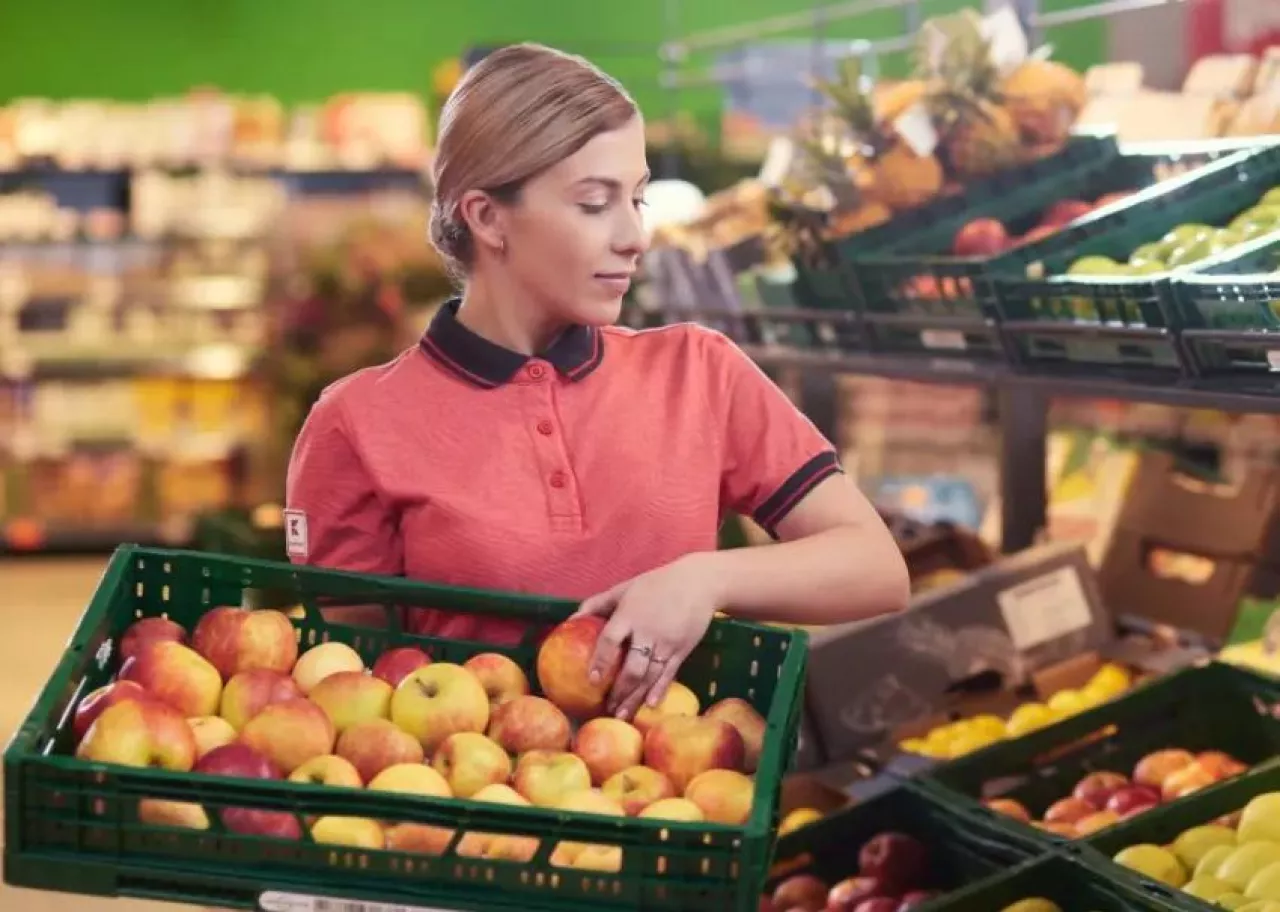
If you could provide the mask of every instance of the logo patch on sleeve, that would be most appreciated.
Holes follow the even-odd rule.
[[[298,510],[284,510],[286,549],[287,554],[291,557],[307,558],[309,554],[309,545],[308,522],[305,512]]]

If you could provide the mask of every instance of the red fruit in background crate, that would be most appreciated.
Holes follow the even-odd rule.
[[[1122,788],[1130,785],[1128,778],[1121,774],[1110,771],[1099,771],[1086,776],[1079,781],[1072,793],[1074,797],[1085,802],[1097,810],[1105,808],[1112,795]]]
[[[923,881],[928,863],[928,851],[922,843],[908,834],[897,832],[886,832],[873,837],[865,843],[859,853],[859,869],[861,874],[878,878],[887,884],[903,890]]]
[[[1048,225],[1038,225],[1030,230],[1019,238],[1017,242],[1020,245],[1031,244],[1057,233],[1060,229],[1056,226]]]
[[[1107,803],[1106,809],[1112,811],[1118,815],[1124,817],[1143,812],[1161,803],[1161,793],[1153,787],[1141,785],[1131,785],[1116,791],[1110,798]]]
[[[900,904],[900,900],[892,897],[881,897],[868,898],[853,908],[853,912],[896,912]]]
[[[842,880],[833,886],[827,895],[826,908],[830,912],[851,912],[868,899],[882,897],[891,891],[881,879],[875,876],[859,875]],[[895,898],[894,907],[899,903]]]
[[[154,641],[170,641],[187,644],[187,632],[182,626],[167,618],[161,617],[147,617],[137,621],[128,628],[121,639],[119,651],[122,659],[126,659],[136,654],[143,644]]]
[[[1006,227],[996,219],[982,218],[969,222],[958,231],[953,241],[952,251],[956,256],[967,257],[993,256],[1009,248],[1010,240]]]
[[[132,681],[116,681],[93,690],[82,699],[75,710],[72,727],[74,740],[78,744],[83,738],[93,723],[106,708],[125,699],[146,699],[150,696],[141,685]]]
[[[917,890],[906,893],[902,898],[900,903],[897,908],[897,912],[906,912],[932,899],[938,895],[936,890]]]
[[[1079,200],[1069,199],[1054,203],[1043,216],[1041,221],[1043,225],[1058,227],[1065,225],[1091,212],[1094,207],[1089,203]]]
[[[387,651],[380,655],[373,665],[371,672],[374,677],[381,679],[395,688],[410,674],[418,668],[431,663],[431,658],[423,651],[414,647],[399,647]]]
[[[829,890],[825,882],[811,874],[797,874],[787,878],[778,884],[771,898],[775,908],[779,910],[788,910],[796,908],[820,910],[825,907]]]

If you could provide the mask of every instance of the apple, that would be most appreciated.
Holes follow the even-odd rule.
[[[335,731],[326,713],[308,700],[299,698],[269,705],[247,723],[241,733],[241,742],[260,751],[273,760],[287,775],[312,758],[332,753],[335,742]]]
[[[229,679],[223,690],[220,703],[219,714],[231,724],[237,731],[242,730],[247,722],[271,704],[302,697],[302,692],[289,674],[266,669],[252,669],[235,674]]]
[[[1083,837],[1111,826],[1119,821],[1120,817],[1115,811],[1104,809],[1074,822],[1073,836],[1077,838]]]
[[[724,769],[710,769],[694,777],[685,789],[684,797],[699,806],[708,821],[733,826],[743,826],[751,815],[754,783],[751,778],[740,772]]]
[[[988,218],[978,218],[964,225],[955,236],[952,246],[953,255],[960,257],[989,257],[1003,252],[1009,246],[1009,235],[1003,224],[996,219]]]
[[[905,912],[933,899],[938,895],[937,891],[931,890],[914,890],[904,894],[897,908],[897,912]]]
[[[710,718],[721,719],[734,726],[742,737],[745,751],[744,755],[743,770],[748,773],[755,773],[763,745],[767,724],[763,716],[748,702],[740,698],[727,698],[716,703],[707,709],[704,715]]]
[[[604,872],[615,872],[621,868],[622,858],[621,847],[609,845],[586,844],[572,841],[565,841],[557,844],[552,855],[554,865],[559,858],[559,865]],[[626,816],[620,804],[596,789],[587,789],[565,793],[554,806],[559,811],[617,817]]]
[[[167,618],[161,617],[148,617],[137,620],[127,628],[120,642],[119,653],[122,660],[130,658],[137,654],[145,643],[158,641],[171,641],[186,645],[187,641],[187,632],[184,627]]]
[[[251,779],[278,780],[282,774],[277,765],[265,754],[242,743],[235,743],[211,750],[196,766],[195,771],[201,774]],[[302,830],[295,816],[288,812],[264,810],[246,807],[230,807],[219,812],[223,825],[230,831],[246,835],[260,835],[293,840],[301,838]]]
[[[1063,821],[1054,822],[1040,821],[1032,821],[1032,826],[1042,831],[1072,839],[1076,838],[1077,832],[1076,824]],[[1113,816],[1110,812],[1104,811],[1097,813]]]
[[[671,780],[677,791],[682,793],[695,776],[710,769],[741,769],[745,750],[742,737],[732,725],[721,720],[700,717],[668,716],[654,725],[644,737],[644,764],[663,773]]]
[[[162,640],[141,644],[138,653],[126,660],[121,669],[120,678],[137,683],[156,698],[172,706],[185,717],[217,715],[223,683],[217,669],[194,650],[178,642]]]
[[[1042,224],[1034,227],[1018,238],[1016,244],[1019,246],[1032,244],[1056,233],[1061,230],[1059,226]]]
[[[338,672],[363,672],[365,668],[363,658],[351,647],[336,640],[316,645],[299,656],[292,668],[292,676],[304,695],[309,695],[312,689],[328,676]]]
[[[1095,201],[1095,208],[1101,208],[1126,199],[1132,194],[1132,190],[1105,194]]]
[[[1071,796],[1053,803],[1046,811],[1043,818],[1047,823],[1073,823],[1096,812],[1098,809],[1089,803],[1077,797]]]
[[[553,702],[539,696],[523,695],[512,699],[493,710],[488,727],[488,736],[510,754],[519,755],[531,750],[566,751],[569,747],[572,733],[569,719]]]
[[[1218,780],[1229,778],[1247,771],[1248,766],[1230,755],[1220,751],[1208,751],[1197,754],[1195,763]]]
[[[108,707],[126,699],[144,700],[150,698],[146,690],[139,684],[133,681],[116,681],[93,690],[80,701],[74,713],[72,728],[74,740],[78,744],[101,713]]]
[[[1053,204],[1042,217],[1042,224],[1056,226],[1063,226],[1093,211],[1094,206],[1088,202],[1072,199],[1058,201]]]
[[[358,788],[364,786],[364,780],[354,765],[344,758],[333,754],[327,754],[311,758],[299,766],[289,776],[289,781],[300,783],[308,783],[335,787]]]
[[[1191,764],[1172,773],[1164,779],[1160,789],[1160,798],[1167,801],[1171,801],[1216,783],[1220,780],[1202,764],[1200,760],[1196,760]]]
[[[840,881],[831,888],[827,895],[825,908],[831,912],[850,912],[865,900],[882,895],[889,889],[877,876],[855,875]]]
[[[771,898],[773,905],[780,910],[789,910],[795,908],[818,910],[825,909],[829,892],[828,884],[812,874],[803,873],[790,876],[780,882],[776,887]]]
[[[1099,771],[1090,774],[1081,779],[1074,788],[1072,795],[1091,806],[1095,810],[1100,810],[1105,807],[1113,794],[1120,789],[1129,785],[1129,780],[1121,774],[1109,771]]]
[[[207,716],[187,719],[187,721],[195,740],[197,761],[210,751],[214,749],[234,742],[237,737],[237,733],[230,723],[218,716]]]
[[[605,717],[589,720],[579,728],[574,739],[573,752],[583,759],[590,771],[593,785],[600,786],[611,777],[626,769],[640,765],[643,754],[643,737],[637,728],[621,719]]]
[[[500,834],[472,831],[464,834],[457,845],[457,854],[463,857],[485,857],[490,851],[495,841],[501,838]],[[526,807],[531,806],[529,801],[505,784],[492,784],[481,789],[472,796],[472,800],[483,802]]]
[[[447,828],[424,824],[410,823],[399,823],[388,827],[385,832],[386,848],[392,851],[437,856],[444,854],[454,836],[454,831]]]
[[[198,830],[207,830],[211,827],[209,817],[201,805],[193,803],[151,798],[143,798],[138,801],[138,818],[141,823],[156,826],[164,826]]]
[[[585,845],[572,861],[572,867],[578,870],[593,871],[603,873],[616,873],[621,870],[623,861],[622,850],[620,846],[606,845]]]
[[[590,773],[583,760],[572,753],[541,750],[534,750],[520,756],[513,779],[513,785],[517,792],[535,805],[547,807],[556,806],[565,795],[590,789],[591,785]]]
[[[432,662],[431,657],[417,647],[397,647],[382,653],[375,662],[372,668],[373,676],[388,683],[393,688],[397,687],[403,679],[419,668]]]
[[[244,807],[224,809],[220,815],[223,825],[232,832],[247,835],[254,835],[286,840],[301,840],[303,829],[295,815],[289,812],[259,809]]]
[[[213,609],[201,617],[191,637],[192,647],[216,668],[225,680],[240,672],[258,668],[287,673],[293,668],[298,656],[298,635],[287,615],[273,609],[254,610],[224,606]]]
[[[646,734],[660,719],[672,716],[698,716],[700,709],[700,704],[696,695],[686,685],[673,681],[656,706],[642,705],[635,715],[633,723],[642,734]]]
[[[603,782],[601,789],[604,793],[619,802],[628,816],[637,816],[646,808],[662,800],[677,797],[675,788],[668,777],[657,771],[644,766],[635,765],[615,773]]]
[[[592,615],[572,618],[554,627],[539,647],[536,664],[537,678],[545,695],[570,717],[580,720],[588,719],[602,714],[605,702],[619,670],[623,657],[621,650],[598,680],[593,683],[588,676],[598,639],[606,624],[605,619]]]
[[[1123,818],[1149,809],[1161,803],[1161,796],[1160,791],[1150,786],[1138,785],[1132,785],[1117,790],[1107,802],[1106,809],[1111,811]]]
[[[539,847],[539,841],[533,837],[510,834],[494,834],[485,851],[484,857],[491,860],[503,860],[526,864],[532,860]]]
[[[677,821],[701,822],[705,819],[700,808],[689,799],[672,797],[659,799],[643,809],[636,816],[643,819],[661,819]]]
[[[1195,756],[1186,750],[1178,749],[1166,749],[1153,752],[1142,757],[1135,767],[1133,777],[1134,784],[1147,785],[1159,789],[1167,777],[1178,770],[1195,763]]]
[[[452,792],[446,780],[435,769],[420,763],[405,763],[389,767],[381,772],[368,783],[369,790],[438,797],[452,797]]]
[[[853,912],[896,912],[901,900],[893,897],[878,896],[866,899],[859,903],[853,910]]]
[[[475,655],[465,661],[462,665],[476,676],[489,697],[492,711],[498,707],[516,698],[530,693],[529,681],[523,670],[514,660],[500,653],[487,652]]]
[[[1005,798],[996,798],[985,801],[984,805],[989,809],[995,812],[1018,820],[1024,823],[1031,823],[1031,816],[1026,807],[1016,800]]]
[[[385,769],[400,764],[421,764],[424,759],[424,753],[421,745],[416,738],[403,731],[387,719],[376,719],[351,726],[338,737],[334,753],[350,762],[360,774],[362,781],[369,782]]]
[[[383,849],[386,843],[385,833],[379,823],[371,819],[341,816],[327,816],[319,819],[312,826],[310,831],[313,841],[320,844],[340,845],[368,849]]]
[[[339,735],[357,723],[388,717],[393,689],[386,681],[363,672],[351,671],[341,671],[327,676],[310,691],[309,699],[325,711]]]
[[[397,726],[416,737],[428,756],[449,736],[460,731],[484,732],[489,721],[489,702],[484,690],[474,675],[463,667],[454,663],[435,662],[417,669],[404,679],[394,692],[391,700],[390,717]]]
[[[859,852],[859,871],[864,875],[875,877],[898,890],[922,883],[928,870],[929,857],[925,846],[913,836],[904,833],[891,831],[881,833],[873,837],[864,844]]]
[[[488,785],[505,783],[513,773],[511,759],[503,748],[486,736],[475,732],[457,732],[445,739],[436,752],[432,760],[432,767],[445,778],[455,796],[461,798],[469,798]]]
[[[196,746],[190,727],[179,712],[167,704],[151,699],[124,699],[104,709],[92,724],[77,748],[76,755],[79,759],[95,762],[112,763],[135,767],[150,767],[185,772],[190,771],[195,764]]]

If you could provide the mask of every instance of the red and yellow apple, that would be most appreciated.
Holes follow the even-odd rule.
[[[1165,801],[1171,801],[1214,784],[1220,780],[1197,759],[1191,764],[1173,772],[1164,779],[1159,791],[1159,797]]]
[[[405,763],[386,768],[368,783],[369,790],[437,797],[452,797],[452,792],[446,780],[436,770],[422,763]]]
[[[436,662],[417,669],[403,680],[393,693],[389,717],[399,727],[417,738],[427,755],[431,755],[442,742],[452,734],[467,731],[484,733],[489,721],[489,700],[483,688],[473,674],[462,666],[452,663]]]
[[[676,821],[701,822],[705,820],[704,816],[698,805],[686,798],[672,797],[661,799],[645,807],[637,816],[642,819],[660,819]]]
[[[141,618],[127,628],[120,642],[119,654],[122,660],[135,656],[144,644],[157,641],[169,641],[187,644],[187,631],[179,624],[167,618],[158,616]]]
[[[1120,816],[1112,810],[1104,809],[1078,820],[1073,824],[1074,830],[1073,834],[1075,838],[1082,838],[1112,825],[1119,821]]]
[[[252,669],[234,674],[226,684],[221,695],[219,714],[231,724],[237,731],[242,730],[247,722],[268,706],[278,702],[300,698],[303,693],[288,673],[265,669]]]
[[[606,624],[604,619],[590,615],[571,618],[552,629],[539,648],[536,665],[538,680],[545,695],[573,719],[584,720],[600,715],[623,659],[621,652],[613,659],[610,667],[594,683],[590,678],[591,665],[597,642]]]
[[[984,803],[987,808],[995,812],[1020,821],[1024,823],[1031,823],[1032,819],[1030,812],[1022,803],[1014,799],[1002,798],[987,799]]]
[[[1073,796],[1087,803],[1096,810],[1100,810],[1105,807],[1113,794],[1120,789],[1130,785],[1129,779],[1121,774],[1110,771],[1100,771],[1088,774],[1078,782],[1073,791]]]
[[[572,734],[569,719],[557,706],[548,700],[538,696],[522,695],[512,699],[493,710],[488,727],[488,736],[509,753],[517,756],[532,750],[564,751],[568,749]]]
[[[513,785],[518,793],[535,805],[546,807],[556,806],[567,794],[591,789],[590,773],[582,759],[571,753],[541,750],[533,750],[520,757],[513,778]]]
[[[675,787],[664,774],[644,766],[636,765],[620,771],[607,778],[601,787],[602,792],[616,801],[621,805],[628,816],[637,816],[646,808],[662,800],[676,797]]]
[[[252,610],[224,605],[202,615],[191,637],[191,646],[214,666],[225,680],[240,672],[255,669],[271,670],[288,674],[298,658],[298,641],[296,631],[287,615],[274,609]]]
[[[193,717],[187,720],[195,740],[197,761],[210,751],[235,741],[237,737],[237,733],[230,723],[218,716]]]
[[[282,774],[278,766],[262,752],[241,743],[237,742],[210,751],[196,766],[195,771],[202,774],[252,779],[279,780]],[[248,807],[230,807],[222,810],[219,814],[224,826],[232,832],[248,835],[259,835],[292,840],[300,839],[302,835],[301,826],[293,813]]]
[[[538,842],[529,837],[472,831],[464,834],[458,843],[457,854],[463,857],[497,857],[509,860],[520,860],[512,856],[526,853],[531,844],[535,854]],[[526,807],[530,806],[530,802],[506,784],[492,784],[481,789],[472,796],[472,800],[483,802]],[[528,853],[530,859],[533,853]]]
[[[1247,771],[1248,766],[1230,755],[1220,751],[1208,751],[1197,754],[1196,759],[1197,764],[1216,779],[1220,780],[1232,777]]]
[[[646,703],[636,712],[633,723],[642,734],[646,734],[660,719],[672,716],[692,717],[699,715],[700,705],[697,696],[685,685],[679,682],[672,682],[660,701],[656,706],[650,706]]]
[[[224,683],[216,668],[192,649],[177,642],[160,640],[141,644],[137,654],[125,661],[120,674],[121,679],[135,682],[156,698],[178,710],[185,717],[216,716]]]
[[[1069,796],[1053,803],[1046,811],[1043,817],[1044,821],[1050,823],[1074,823],[1099,811],[1089,802],[1073,796]]]
[[[392,851],[437,856],[444,853],[453,837],[454,830],[432,825],[405,822],[388,826],[385,832],[386,848]]]
[[[643,753],[643,736],[636,727],[620,719],[608,717],[598,717],[583,724],[576,733],[572,751],[583,759],[591,773],[593,785],[600,786],[611,777],[624,770],[640,765]]]
[[[350,788],[362,788],[364,781],[354,764],[343,758],[332,753],[311,758],[295,769],[288,777],[291,782]]]
[[[455,796],[461,798],[469,798],[486,786],[505,783],[511,777],[512,765],[509,755],[503,748],[486,736],[475,732],[458,732],[448,737],[440,746],[432,759],[432,767],[445,778]]]
[[[164,826],[197,830],[207,830],[211,827],[209,817],[201,805],[194,803],[152,798],[141,798],[138,803],[138,818],[141,823],[156,826]]]
[[[312,825],[310,831],[313,841],[319,844],[336,845],[375,850],[385,848],[386,838],[381,824],[373,819],[343,816],[326,816],[319,819]]]
[[[1134,769],[1133,780],[1135,784],[1151,786],[1158,789],[1162,787],[1164,780],[1177,771],[1195,762],[1195,756],[1186,750],[1178,749],[1166,749],[1153,752],[1141,758]]]
[[[550,859],[554,865],[606,872],[614,872],[621,869],[622,851],[618,846],[592,844],[564,841],[555,846]],[[585,789],[564,794],[555,806],[557,810],[579,813],[616,817],[625,816],[623,809],[617,802],[597,789]]]
[[[745,749],[742,738],[735,727],[721,720],[701,717],[668,716],[656,723],[645,736],[643,764],[664,773],[680,794],[697,775],[711,769],[741,770]]]
[[[397,647],[389,650],[380,655],[372,667],[373,676],[387,682],[393,688],[397,687],[404,678],[414,671],[432,661],[426,653],[415,647]]]
[[[87,761],[118,764],[135,767],[153,767],[182,772],[190,771],[195,764],[196,752],[195,739],[185,718],[173,707],[155,700],[124,699],[104,709],[91,726],[77,747],[76,756]]]
[[[530,693],[529,681],[523,670],[514,660],[500,653],[488,652],[475,655],[466,660],[462,665],[475,675],[488,695],[492,710],[516,698]]]
[[[424,759],[424,752],[418,740],[385,719],[376,719],[351,726],[338,737],[334,753],[350,762],[356,769],[364,782],[370,782],[385,769],[400,764],[421,764]]]
[[[358,723],[389,717],[393,687],[381,679],[362,672],[344,671],[327,676],[310,691],[309,699],[325,711],[339,735]]]
[[[709,718],[720,719],[734,726],[742,737],[744,744],[743,770],[748,773],[754,773],[757,769],[767,727],[766,719],[748,702],[740,698],[727,698],[716,703],[707,709],[704,715]]]
[[[335,742],[335,731],[326,713],[307,699],[295,699],[269,705],[247,723],[241,733],[241,741],[265,754],[287,775],[312,758],[332,753]]]
[[[313,688],[328,676],[340,672],[363,672],[365,668],[363,658],[349,645],[336,641],[331,641],[318,644],[302,653],[292,667],[292,676],[304,695],[309,695]]]
[[[106,708],[126,699],[144,700],[150,698],[146,690],[139,684],[133,681],[116,681],[93,690],[80,701],[74,713],[72,729],[75,742],[79,743],[97,718]]]
[[[722,769],[711,769],[697,775],[688,783],[683,796],[698,806],[707,821],[734,826],[743,826],[751,815],[754,783],[751,778],[736,770]]]

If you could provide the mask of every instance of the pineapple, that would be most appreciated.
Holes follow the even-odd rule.
[[[1029,59],[1023,63],[1003,80],[1000,90],[1025,142],[1041,151],[1055,151],[1064,145],[1087,100],[1086,87],[1082,76],[1068,67],[1050,60]]]

